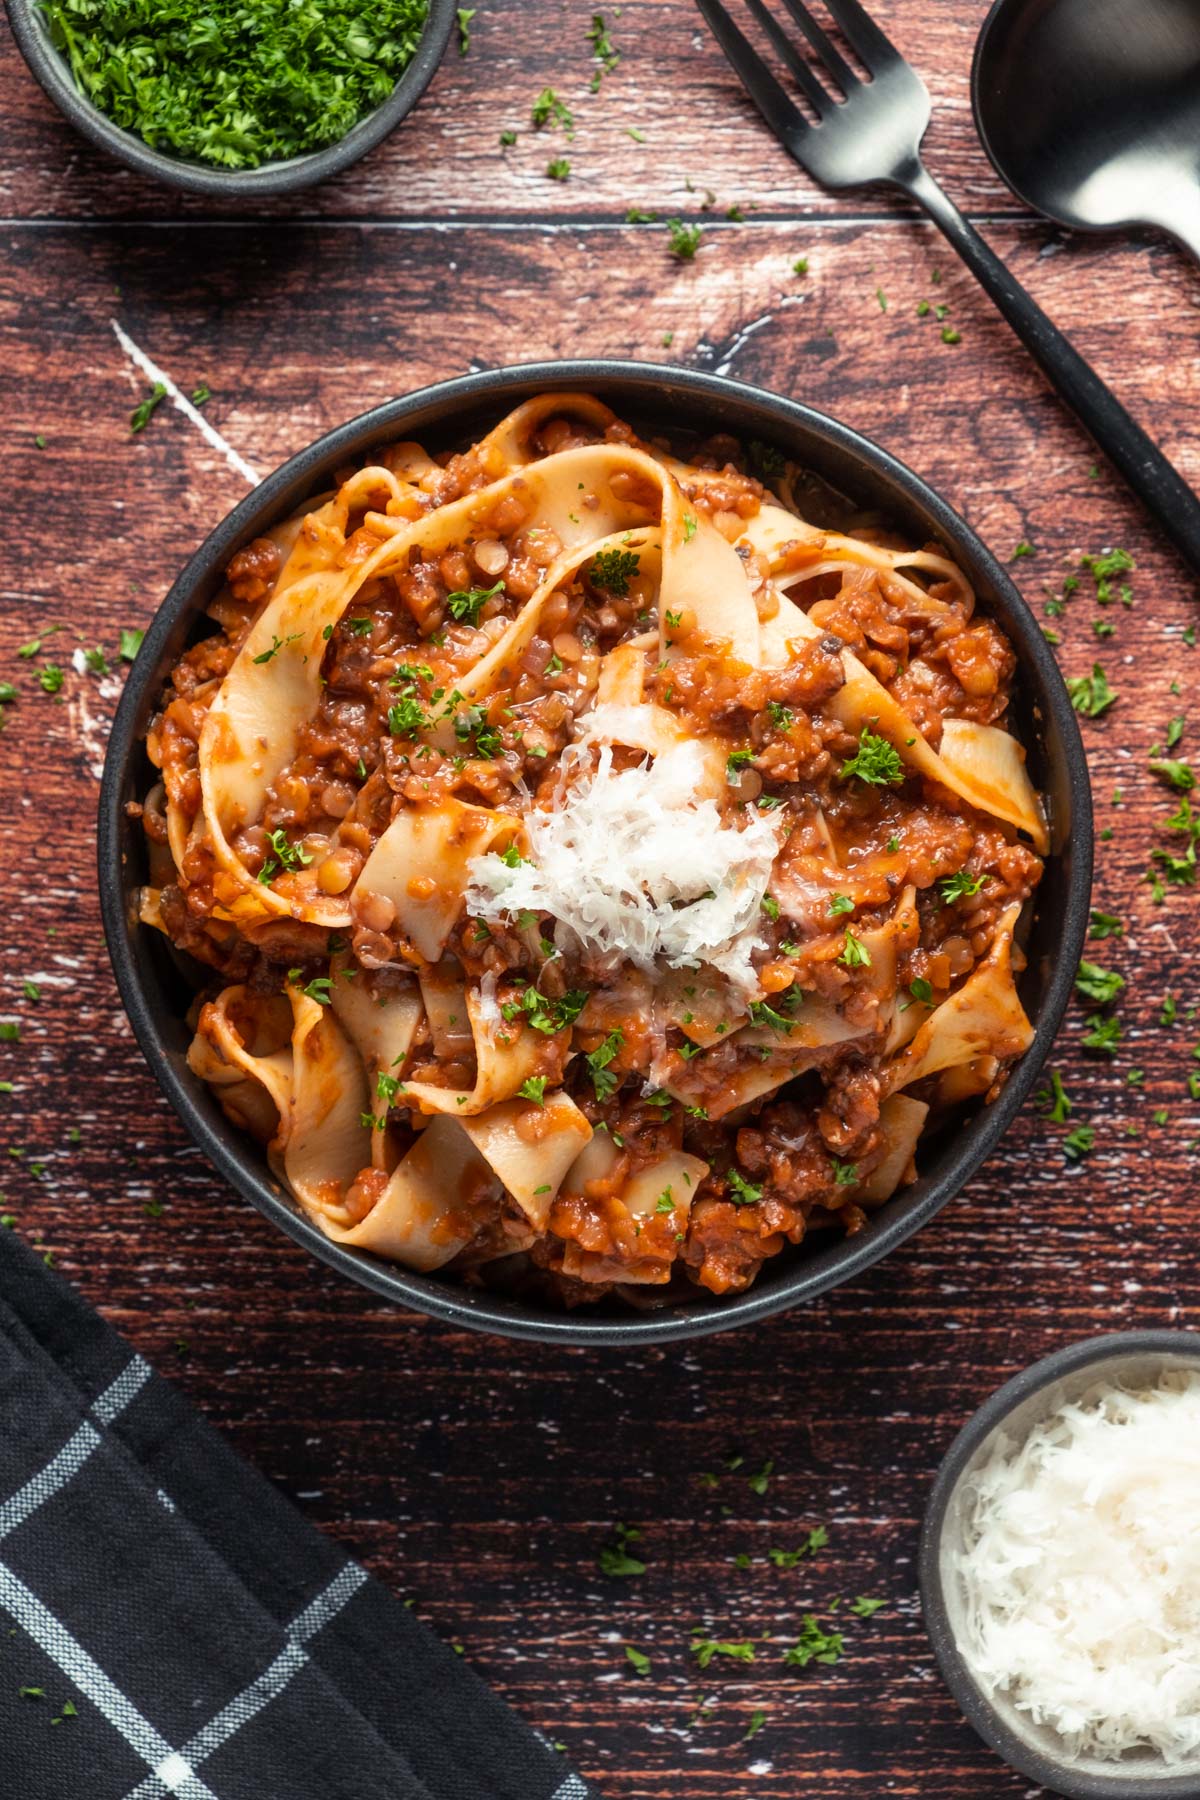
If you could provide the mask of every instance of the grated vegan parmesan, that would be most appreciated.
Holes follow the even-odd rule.
[[[601,749],[597,765],[566,788],[554,810],[531,809],[525,820],[531,859],[513,867],[494,853],[474,859],[466,901],[468,912],[491,921],[522,909],[549,912],[575,943],[597,955],[616,954],[651,972],[660,963],[677,968],[709,964],[751,995],[760,992],[750,953],[758,945],[762,902],[778,849],[778,829],[766,814],[750,815],[741,827],[725,823],[714,799],[696,797],[705,776],[702,749],[687,741],[636,767],[617,772],[609,748]]]
[[[1133,1751],[1157,1751],[1167,1764],[1180,1764],[1200,1751],[1200,1374],[1169,1369],[1152,1388],[1130,1392],[1111,1384],[1098,1384],[1079,1403],[1065,1404],[1019,1444],[1000,1433],[988,1461],[964,1478],[964,1547],[955,1558],[965,1605],[958,1648],[987,1692],[1001,1691],[1032,1722],[1054,1728],[1070,1758],[1111,1760]]]

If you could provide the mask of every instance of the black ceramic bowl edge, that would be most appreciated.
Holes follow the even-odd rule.
[[[251,200],[295,192],[327,179],[355,163],[384,138],[413,110],[432,78],[445,51],[457,15],[454,0],[429,0],[429,15],[414,55],[387,99],[357,122],[344,136],[331,145],[305,155],[244,170],[224,170],[158,152],[140,138],[118,126],[77,89],[69,66],[53,44],[36,0],[5,0],[14,38],[33,77],[67,120],[86,140],[140,174],[209,199]]]
[[[1079,725],[1042,631],[1000,565],[960,517],[906,466],[850,428],[802,404],[713,375],[662,365],[595,360],[521,365],[454,378],[381,405],[340,426],[284,463],[213,530],[174,583],[148,630],[114,719],[100,796],[98,854],[102,917],[119,989],[139,1044],[154,1074],[188,1131],[230,1183],[294,1240],[374,1292],[451,1324],[531,1340],[585,1345],[663,1342],[727,1331],[785,1310],[860,1274],[914,1233],[956,1194],[991,1152],[1031,1091],[1065,1011],[1087,929],[1092,857],[1091,797]],[[130,896],[139,879],[130,865],[137,852],[124,808],[150,781],[141,740],[153,698],[186,640],[188,623],[216,588],[229,555],[269,520],[285,516],[319,487],[322,473],[379,443],[428,431],[458,440],[471,422],[480,425],[535,391],[592,389],[665,428],[681,408],[702,409],[707,427],[814,446],[809,465],[858,501],[887,491],[892,512],[908,509],[968,564],[972,580],[1004,597],[1005,626],[1037,680],[1038,730],[1058,743],[1054,877],[1063,887],[1053,922],[1053,955],[1043,954],[1034,1040],[994,1104],[978,1111],[916,1182],[879,1211],[857,1237],[767,1265],[756,1287],[724,1300],[698,1296],[679,1307],[615,1317],[538,1308],[494,1292],[419,1275],[331,1242],[252,1161],[253,1145],[237,1143],[211,1096],[186,1068],[178,1020],[158,1017],[147,990],[160,983],[146,932],[131,915]]]
[[[918,1581],[926,1627],[944,1681],[974,1730],[992,1750],[1021,1774],[1067,1800],[1196,1800],[1200,1793],[1200,1771],[1171,1775],[1139,1776],[1137,1764],[1115,1765],[1113,1774],[1100,1773],[1092,1764],[1078,1769],[1043,1754],[1009,1727],[973,1676],[957,1646],[945,1594],[941,1557],[947,1516],[961,1479],[988,1439],[1027,1403],[1081,1374],[1108,1363],[1165,1362],[1177,1357],[1200,1366],[1200,1334],[1183,1330],[1151,1329],[1106,1334],[1066,1346],[1024,1369],[993,1393],[975,1412],[954,1438],[935,1475],[924,1515],[918,1555]]]

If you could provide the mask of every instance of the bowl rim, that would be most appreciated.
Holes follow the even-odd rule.
[[[1199,1790],[1196,1766],[1177,1776],[1141,1777],[1131,1772],[1109,1776],[1073,1768],[1069,1762],[1047,1755],[1019,1737],[996,1710],[959,1651],[950,1622],[941,1570],[941,1550],[949,1508],[966,1469],[987,1438],[1021,1405],[1083,1369],[1125,1364],[1135,1358],[1182,1357],[1200,1363],[1200,1333],[1184,1329],[1148,1328],[1106,1333],[1061,1347],[1020,1371],[989,1396],[958,1431],[936,1473],[926,1503],[918,1551],[918,1583],[925,1624],[943,1680],[977,1734],[999,1756],[1022,1775],[1068,1800],[1194,1800]]]
[[[1035,620],[1002,566],[946,501],[895,457],[850,427],[806,405],[719,375],[668,365],[613,359],[576,359],[511,365],[457,376],[383,402],[326,433],[283,463],[218,523],[187,562],[155,614],[127,679],[109,736],[99,802],[97,855],[103,926],[121,999],[150,1068],[189,1133],[232,1186],[298,1243],[375,1293],[453,1325],[533,1341],[581,1345],[662,1343],[705,1336],[768,1318],[860,1274],[911,1236],[952,1198],[991,1153],[1031,1090],[1066,1010],[1087,928],[1092,866],[1091,792],[1082,740],[1060,671]],[[283,497],[296,483],[409,425],[421,414],[434,413],[441,423],[491,400],[513,404],[537,391],[617,390],[629,406],[679,396],[754,407],[766,431],[814,433],[828,449],[856,460],[933,520],[938,534],[1001,594],[1061,743],[1071,810],[1069,880],[1061,922],[1061,949],[1045,989],[1034,1040],[995,1102],[981,1110],[956,1137],[936,1180],[917,1206],[874,1215],[871,1229],[797,1263],[788,1277],[703,1307],[674,1307],[617,1318],[551,1312],[486,1290],[448,1284],[335,1243],[251,1167],[204,1115],[175,1070],[137,969],[128,921],[121,852],[125,771],[139,748],[138,720],[177,622],[195,607],[195,593],[236,548],[281,511]]]
[[[5,0],[14,38],[34,79],[72,126],[88,141],[140,174],[182,190],[211,198],[259,198],[291,193],[319,183],[350,166],[378,144],[416,106],[445,53],[456,15],[454,0],[428,0],[429,12],[413,57],[386,98],[332,145],[293,158],[267,163],[245,170],[222,170],[156,150],[115,123],[76,87],[68,64],[54,46],[36,0]]]

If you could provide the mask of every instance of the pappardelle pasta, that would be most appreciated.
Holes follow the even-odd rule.
[[[759,481],[732,440],[713,438],[680,461],[586,394],[545,394],[523,404],[467,452],[439,455],[399,442],[233,558],[210,612],[216,628],[179,657],[147,740],[160,777],[142,807],[151,860],[141,917],[217,974],[194,1010],[190,1063],[234,1123],[261,1141],[278,1178],[328,1237],[419,1270],[551,1287],[570,1305],[612,1292],[641,1305],[696,1284],[718,1296],[748,1287],[765,1261],[823,1227],[854,1232],[913,1175],[926,1123],[968,1097],[995,1094],[1033,1035],[1015,988],[1017,924],[1048,849],[1044,811],[1005,719],[1016,658],[998,625],[976,614],[968,580],[938,548],[905,546],[880,530],[823,531],[798,516],[796,471],[773,453]]]

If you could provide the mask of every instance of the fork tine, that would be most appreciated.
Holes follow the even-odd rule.
[[[831,74],[846,93],[858,81],[858,77],[802,0],[784,0],[785,6]]]
[[[697,0],[698,7],[736,73],[771,128],[781,137],[807,129],[806,121],[739,28],[732,20],[719,0]]]
[[[745,0],[748,9],[761,25],[807,98],[819,115],[823,115],[833,103],[832,98],[821,86],[807,62],[762,0]]]
[[[849,44],[866,68],[873,73],[873,67],[884,63],[903,61],[900,53],[863,7],[859,0],[825,0],[828,9]]]

